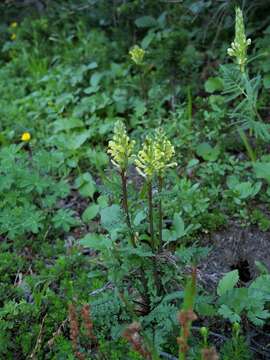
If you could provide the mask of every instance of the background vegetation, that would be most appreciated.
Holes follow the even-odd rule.
[[[269,4],[265,0],[221,1],[94,0],[50,1],[5,1],[0,4],[0,209],[0,359],[209,359],[269,359],[270,256],[269,251],[270,158],[269,154],[270,22]],[[171,166],[161,157],[167,166],[145,178],[134,167],[140,167],[133,158],[141,149],[152,154],[162,136],[174,147],[169,160],[176,164]],[[243,9],[247,38],[251,38],[244,75],[227,52],[235,36],[235,6]],[[127,164],[118,170],[107,152],[109,141],[113,139],[116,124],[125,124],[119,134],[136,141]],[[134,61],[129,52],[136,45],[144,51],[140,61]],[[155,132],[160,126],[164,134]]]

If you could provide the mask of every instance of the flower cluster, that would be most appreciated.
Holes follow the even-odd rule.
[[[135,45],[129,52],[129,54],[133,62],[137,65],[142,65],[143,63],[145,52],[144,50],[137,45]]]
[[[154,138],[147,137],[143,145],[142,151],[140,150],[136,159],[135,164],[139,173],[144,177],[151,180],[156,173],[160,176],[163,176],[165,169],[171,167],[178,165],[174,162],[170,162],[175,153],[173,145],[171,143],[167,138],[162,129],[157,129]]]
[[[122,121],[118,121],[115,125],[113,138],[109,143],[109,147],[108,152],[112,157],[113,158],[112,163],[117,167],[124,171],[127,169],[129,158],[130,160],[135,143],[135,141],[131,140],[127,134],[125,126]]]
[[[175,162],[171,162],[171,160],[175,154],[175,151],[173,146],[169,140],[167,139],[166,135],[162,129],[161,128],[156,130],[155,139],[157,156],[159,159],[159,164],[158,169],[160,174],[163,174],[166,168],[173,167],[177,165],[177,163]]]
[[[229,56],[234,57],[235,57],[238,65],[239,65],[241,73],[242,72],[244,72],[245,65],[247,61],[247,48],[251,43],[251,39],[247,39],[245,33],[245,29],[244,25],[243,14],[240,8],[236,8],[235,32],[235,38],[233,42],[232,41],[231,46],[227,51]]]

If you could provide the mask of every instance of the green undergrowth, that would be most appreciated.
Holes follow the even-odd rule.
[[[209,255],[215,246],[211,236],[236,224],[240,228],[266,232],[270,229],[269,210],[270,197],[269,110],[270,69],[269,62],[270,17],[265,16],[264,4],[249,1],[244,9],[246,32],[252,40],[241,68],[225,54],[234,37],[234,2],[230,1],[222,7],[213,2],[190,1],[163,3],[148,1],[110,1],[111,8],[103,1],[53,2],[40,14],[30,8],[17,9],[17,1],[1,6],[0,78],[0,359],[102,359],[106,360],[173,359],[215,360],[218,352],[221,359],[242,360],[255,359],[257,354],[250,342],[250,327],[262,334],[269,325],[269,265],[256,261],[257,273],[248,283],[243,283],[239,268],[217,275],[214,285],[200,271],[200,264],[207,264]],[[117,151],[126,156],[124,165],[110,148],[112,139]],[[193,291],[190,285],[190,273],[199,268]],[[268,354],[266,346],[257,350]],[[206,22],[210,15],[217,22]]]

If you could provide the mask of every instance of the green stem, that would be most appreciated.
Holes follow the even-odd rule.
[[[149,222],[150,234],[151,242],[151,246],[153,251],[155,250],[154,235],[154,231],[153,214],[153,201],[152,184],[152,180],[148,181],[148,198]]]
[[[242,141],[243,141],[245,147],[247,151],[248,155],[252,162],[255,162],[256,160],[256,155],[252,148],[246,135],[244,131],[240,128],[238,128],[238,131]]]
[[[141,87],[142,95],[143,100],[146,101],[147,99],[146,87],[145,84],[144,75],[143,71],[140,71],[140,83]]]
[[[128,203],[127,184],[127,179],[126,175],[125,170],[121,170],[122,189],[123,197],[123,207],[126,217],[126,222],[130,232],[131,240],[133,247],[136,247],[135,239],[134,234],[131,223],[130,218]]]
[[[158,178],[158,182],[159,200],[159,204],[158,208],[159,214],[159,240],[158,249],[161,249],[162,245],[162,241],[163,241],[162,237],[163,219],[162,202],[162,197],[161,199],[163,184],[163,179],[161,175]]]

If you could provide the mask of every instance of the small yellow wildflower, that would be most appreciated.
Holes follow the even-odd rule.
[[[114,132],[113,139],[109,143],[109,148],[107,152],[111,155],[113,159],[112,162],[115,166],[119,168],[124,172],[127,168],[129,159],[131,158],[133,149],[136,141],[131,140],[127,134],[125,126],[122,121],[117,121],[114,128]]]
[[[133,62],[137,65],[142,65],[143,63],[145,52],[144,50],[137,45],[135,45],[129,52],[129,54]]]
[[[10,40],[14,40],[12,41],[16,40],[16,36],[17,37],[15,33],[12,33],[10,38],[12,39]]]
[[[16,28],[18,25],[19,24],[15,21],[11,23],[10,26],[12,28]]]
[[[21,137],[21,139],[23,142],[27,142],[30,141],[31,137],[31,134],[28,132],[24,132]]]

